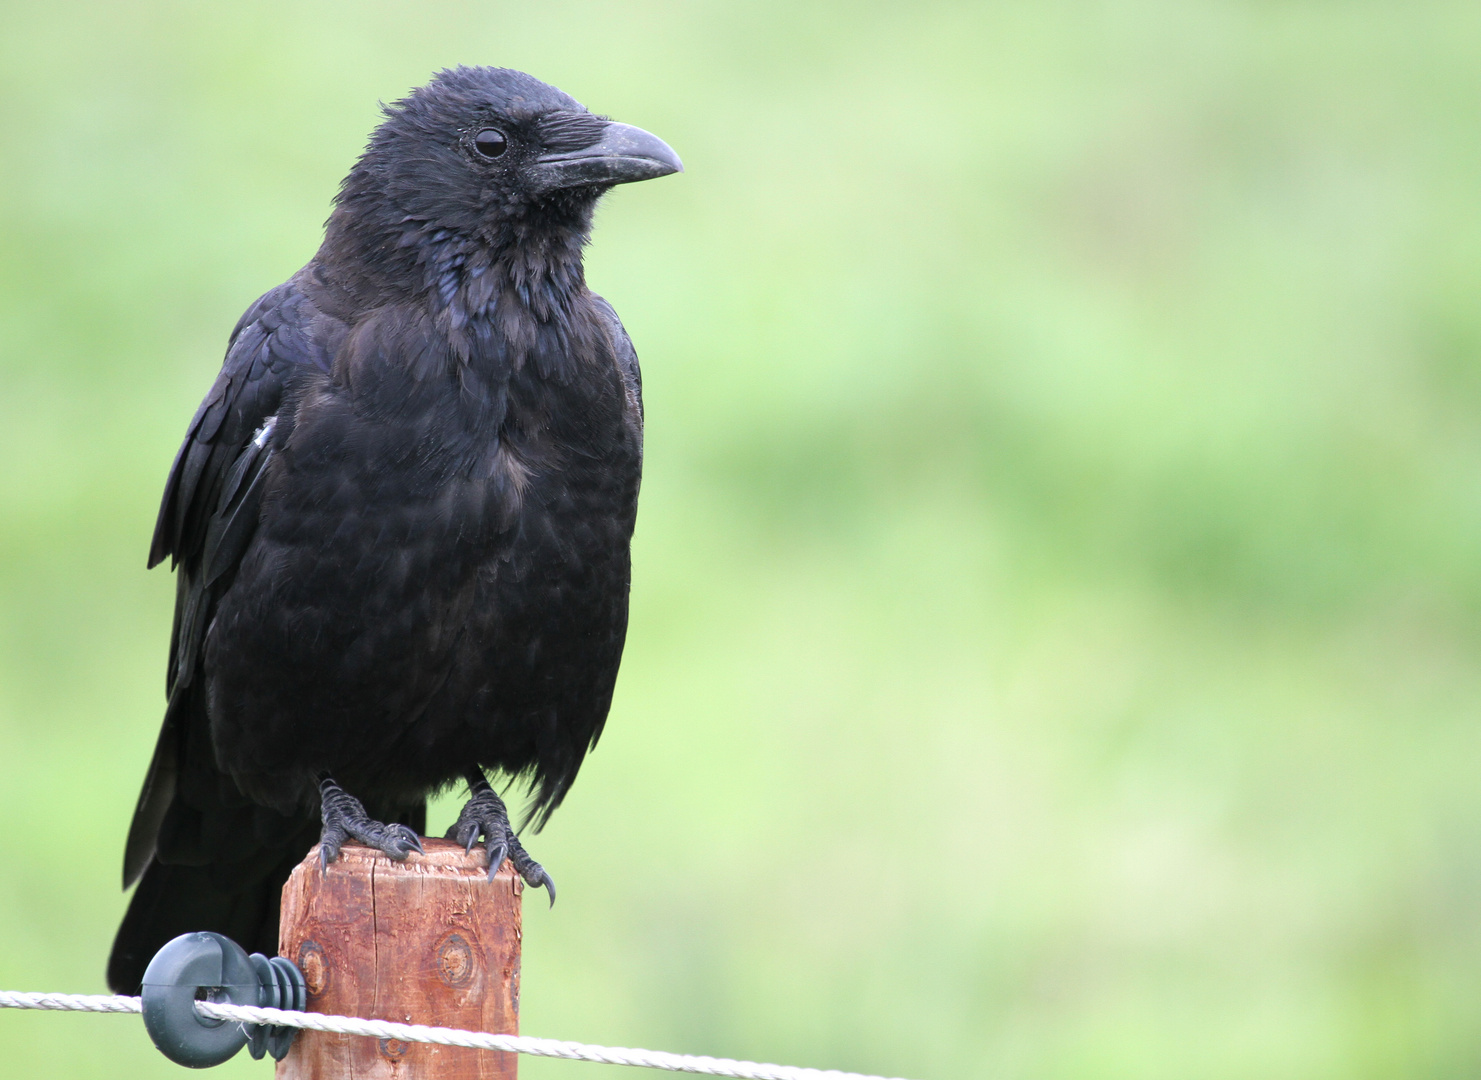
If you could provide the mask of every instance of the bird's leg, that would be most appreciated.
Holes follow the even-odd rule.
[[[324,869],[338,857],[342,845],[350,837],[381,851],[397,861],[403,861],[411,851],[424,852],[421,840],[411,828],[398,823],[386,824],[371,819],[360,801],[347,793],[325,773],[320,775],[322,829],[320,843],[321,865]]]
[[[467,776],[471,796],[453,826],[447,832],[446,837],[464,845],[466,851],[471,851],[482,836],[488,857],[488,878],[492,880],[507,857],[527,884],[533,888],[546,887],[553,906],[556,892],[553,880],[545,869],[528,855],[511,827],[505,805],[479,769],[469,769]]]

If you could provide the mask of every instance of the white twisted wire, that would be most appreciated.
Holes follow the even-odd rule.
[[[508,1052],[736,1078],[740,1080],[882,1080],[886,1078],[848,1072],[815,1069],[618,1047],[609,1047],[533,1037],[505,1035],[326,1014],[311,1013],[198,1001],[195,1007],[203,1016],[246,1023],[278,1025],[326,1032]],[[141,998],[123,996],[26,993],[0,991],[0,1007],[31,1009],[119,1013],[141,1013]]]
[[[142,1012],[141,999],[137,997],[102,995],[82,995],[47,993],[29,993],[0,991],[0,1007],[26,1009],[115,1013],[138,1013]]]

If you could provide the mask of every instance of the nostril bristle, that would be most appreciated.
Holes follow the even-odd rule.
[[[539,123],[541,141],[548,150],[559,152],[581,150],[598,142],[607,124],[605,119],[588,113],[560,112],[546,116]]]

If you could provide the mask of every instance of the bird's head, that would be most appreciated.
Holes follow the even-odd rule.
[[[612,186],[683,171],[679,157],[662,140],[644,130],[594,115],[567,94],[520,71],[488,67],[459,67],[439,72],[429,83],[384,109],[386,116],[339,192],[336,216],[347,215],[344,226],[386,236],[413,224],[423,236],[439,230],[488,245],[529,241],[531,233],[562,234],[584,240],[597,198]]]

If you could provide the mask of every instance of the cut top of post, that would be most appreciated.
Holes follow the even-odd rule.
[[[298,965],[308,983],[310,1011],[517,1035],[521,944],[520,899],[524,885],[507,862],[490,882],[481,850],[467,855],[459,844],[428,838],[425,856],[413,852],[400,863],[371,848],[347,843],[336,861],[321,871],[317,846],[293,872],[283,890],[279,951]],[[514,1080],[516,1056],[509,1054],[304,1031],[278,1069],[278,1080],[340,1080],[343,1076],[427,1080]]]

